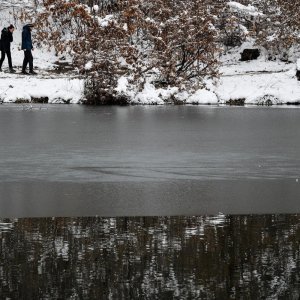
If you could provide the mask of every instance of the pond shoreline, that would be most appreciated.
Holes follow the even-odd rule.
[[[98,107],[105,106],[161,106],[159,107],[166,106],[203,106],[236,107],[258,107],[265,106],[284,107],[288,106],[289,107],[300,107],[300,101],[294,102],[279,103],[273,104],[272,102],[268,103],[249,103],[245,104],[240,102],[240,100],[232,100],[226,103],[179,103],[167,102],[162,104],[160,103],[130,103],[125,104],[121,103],[121,104],[116,103],[112,104],[88,104],[81,101],[73,103],[69,100],[68,101],[48,102],[48,97],[42,97],[40,98],[35,98],[31,101],[18,99],[17,101],[13,102],[1,102],[0,100],[0,105],[8,106],[13,104],[16,105],[24,106],[24,104],[28,104],[27,109],[30,109],[30,105],[42,104],[57,105],[82,105],[91,107],[96,106],[94,107],[100,106]]]
[[[7,74],[8,77],[2,77],[0,83],[0,104],[10,103],[29,104],[35,103],[62,104],[110,105],[235,105],[239,106],[250,105],[300,105],[300,85],[295,76],[295,70],[292,69],[284,72],[263,73],[228,75],[222,75],[217,83],[207,82],[207,87],[192,92],[182,91],[175,87],[163,88],[157,88],[150,83],[146,83],[144,88],[141,92],[133,91],[128,87],[118,91],[116,95],[112,96],[108,99],[92,99],[88,101],[85,96],[84,85],[84,79],[73,77],[46,76],[43,74],[33,77]]]
[[[87,95],[84,77],[69,69],[57,72],[50,69],[37,69],[38,75],[34,76],[25,76],[19,73],[11,74],[6,71],[0,73],[0,103],[19,103],[23,104],[30,103],[69,104],[87,104],[88,100],[91,104],[132,105],[230,105],[300,105],[300,83],[297,79],[296,74],[297,67],[295,63],[274,62],[268,61],[263,56],[255,61],[241,62],[231,56],[225,58],[220,67],[220,75],[218,79],[203,79],[200,87],[186,87],[182,89],[170,86],[162,87],[155,86],[150,79],[145,82],[143,88],[139,89],[125,76],[120,77],[116,88],[112,91],[112,95],[103,95],[103,99],[87,99]]]

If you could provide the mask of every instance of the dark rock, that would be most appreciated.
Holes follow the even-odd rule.
[[[241,61],[245,61],[254,60],[258,58],[260,54],[260,53],[259,49],[244,49],[244,50],[241,54]]]
[[[297,70],[296,73],[297,80],[300,81],[300,70]]]

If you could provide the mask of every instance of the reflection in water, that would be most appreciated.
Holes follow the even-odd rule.
[[[0,291],[1,299],[182,299],[279,299],[300,299],[300,215],[278,215],[230,216],[220,215],[213,217],[169,217],[125,218],[71,218],[0,220],[1,255],[0,268]]]

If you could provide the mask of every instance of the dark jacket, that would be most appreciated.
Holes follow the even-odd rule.
[[[10,43],[13,42],[13,34],[7,29],[9,28],[4,28],[1,33],[1,41],[0,46],[1,44],[1,50],[6,52],[9,51],[10,51]]]
[[[22,36],[22,50],[32,50],[33,48],[32,42],[31,33],[30,29],[28,25],[26,25],[23,27]]]

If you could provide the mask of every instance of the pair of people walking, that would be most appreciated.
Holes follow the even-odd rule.
[[[24,52],[24,57],[22,69],[21,73],[25,75],[32,74],[37,74],[33,69],[33,54],[32,56],[33,47],[31,33],[32,27],[35,25],[31,24],[28,24],[23,27],[22,36],[22,46],[21,48]],[[13,33],[15,28],[12,24],[8,27],[3,29],[1,33],[0,49],[1,49],[0,71],[1,71],[2,65],[5,59],[5,55],[8,58],[9,70],[12,74],[16,72],[13,68],[12,63],[11,52],[10,48],[13,41]],[[26,70],[28,63],[29,65],[29,74]]]

